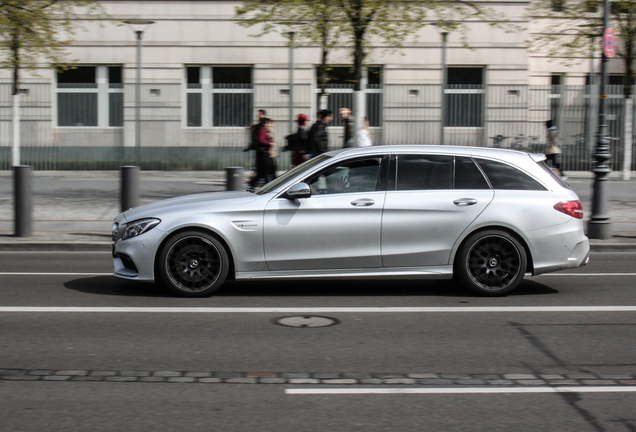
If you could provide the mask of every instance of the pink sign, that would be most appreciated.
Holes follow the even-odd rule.
[[[616,50],[616,40],[615,33],[613,29],[606,29],[603,36],[603,50],[605,57],[610,58],[614,57]]]

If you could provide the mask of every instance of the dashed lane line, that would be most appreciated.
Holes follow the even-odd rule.
[[[324,313],[484,313],[538,312],[636,312],[636,306],[515,306],[493,307],[489,306],[481,307],[67,307],[47,306],[43,307],[37,306],[6,306],[0,308],[0,313],[11,313],[15,312],[22,313],[179,313],[183,314],[196,313],[218,314],[223,313],[296,313],[301,314]]]
[[[499,387],[495,388],[489,387],[457,388],[324,388],[326,389],[318,388],[309,389],[303,388],[285,389],[285,393],[291,395],[349,395],[372,394],[501,394],[524,393],[598,393],[621,392],[636,392],[636,386],[613,386],[589,387],[569,386],[567,387]]]

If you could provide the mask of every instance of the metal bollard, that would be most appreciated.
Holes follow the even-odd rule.
[[[14,198],[15,210],[14,214],[15,236],[20,237],[28,237],[32,235],[32,166],[19,165],[13,167],[14,179]]]
[[[226,167],[226,189],[229,191],[233,191],[244,190],[243,167]]]
[[[139,178],[140,166],[120,166],[121,178],[121,182],[120,186],[121,190],[121,210],[122,212],[139,205]]]

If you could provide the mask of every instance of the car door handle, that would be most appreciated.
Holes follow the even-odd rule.
[[[453,201],[454,204],[458,206],[468,206],[472,205],[477,204],[477,200],[472,198],[460,198],[462,199],[457,199]]]
[[[351,205],[356,206],[370,206],[376,203],[375,202],[375,201],[371,199],[359,199],[351,202]]]

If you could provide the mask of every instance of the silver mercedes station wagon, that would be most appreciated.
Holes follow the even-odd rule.
[[[454,278],[474,293],[489,296],[502,295],[516,288],[527,274],[534,275],[582,266],[588,262],[589,242],[584,233],[582,204],[576,194],[544,163],[545,156],[501,149],[445,146],[379,146],[339,150],[322,154],[290,170],[256,191],[222,192],[184,196],[130,209],[118,215],[113,225],[114,276],[132,280],[163,282],[171,291],[183,296],[209,296],[229,278],[240,280],[340,278],[407,279]]]

